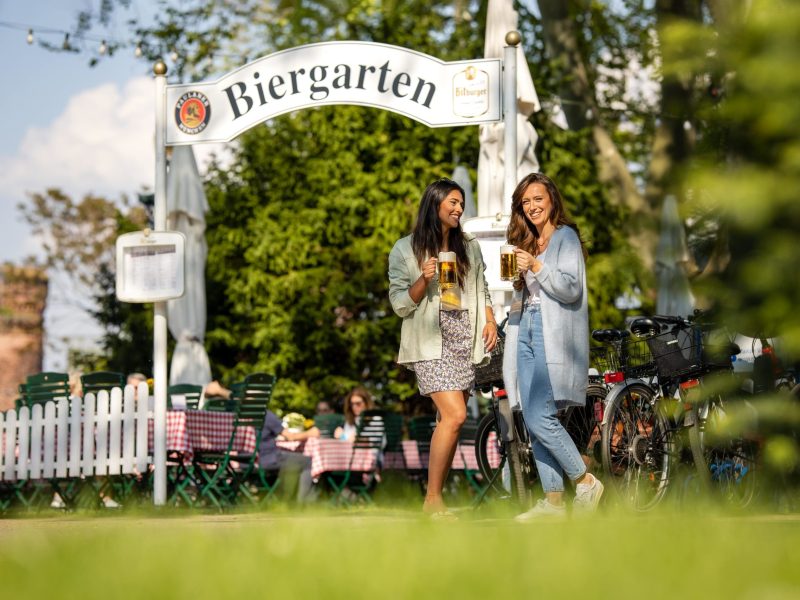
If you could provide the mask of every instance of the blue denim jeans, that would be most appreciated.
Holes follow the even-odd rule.
[[[558,418],[545,356],[541,311],[538,306],[525,306],[521,317],[517,350],[518,381],[523,413],[531,438],[534,457],[544,492],[560,492],[564,490],[563,474],[567,475],[573,482],[585,474],[586,468],[578,449]]]

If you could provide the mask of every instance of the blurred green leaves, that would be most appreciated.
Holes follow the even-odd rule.
[[[707,303],[721,306],[731,327],[748,334],[780,335],[786,340],[784,349],[796,357],[800,354],[800,292],[797,273],[800,257],[797,233],[800,227],[800,107],[800,72],[794,67],[800,58],[800,5],[778,0],[755,0],[751,3],[725,2],[725,14],[716,19],[713,29],[707,24],[673,22],[660,33],[671,43],[665,44],[664,71],[675,73],[705,73],[704,84],[719,86],[719,97],[706,96],[697,113],[704,127],[704,137],[698,145],[699,157],[691,166],[684,183],[692,200],[689,210],[714,210],[729,241],[730,260],[727,269],[697,286]]]

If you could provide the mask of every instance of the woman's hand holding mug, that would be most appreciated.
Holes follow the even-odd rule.
[[[436,276],[437,268],[437,257],[432,257],[423,263],[422,268],[422,276],[426,284],[430,283],[431,280]]]
[[[526,271],[530,269],[535,273],[541,269],[541,262],[529,253],[517,247],[515,251],[517,262],[517,267],[521,275],[524,275]]]

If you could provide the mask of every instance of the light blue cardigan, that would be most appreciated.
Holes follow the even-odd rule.
[[[411,299],[408,290],[422,273],[414,255],[410,235],[397,241],[389,255],[388,273],[390,302],[395,313],[402,318],[401,339],[397,362],[411,368],[416,361],[440,359],[442,354],[442,337],[439,323],[440,299],[437,278],[432,279],[418,305]],[[486,323],[486,306],[491,306],[491,299],[485,277],[485,266],[479,243],[474,234],[464,233],[471,267],[466,275],[463,303],[468,309],[472,339],[472,361],[476,366],[488,362],[489,356],[485,351],[481,334]]]
[[[588,309],[585,264],[579,239],[574,230],[567,226],[560,226],[553,234],[545,254],[541,270],[534,275],[541,286],[541,307],[546,359],[555,401],[558,408],[584,405],[588,380],[589,345]],[[526,287],[522,293],[515,293],[506,330],[507,334],[504,355],[503,374],[512,404],[518,389],[516,362],[518,331],[524,302],[529,294]]]

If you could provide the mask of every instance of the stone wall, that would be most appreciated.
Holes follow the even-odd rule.
[[[27,375],[41,371],[43,355],[43,316],[47,295],[48,279],[44,269],[33,266],[16,266],[5,262],[0,267],[0,411],[13,407],[14,401],[18,396],[18,385],[24,381]]]

